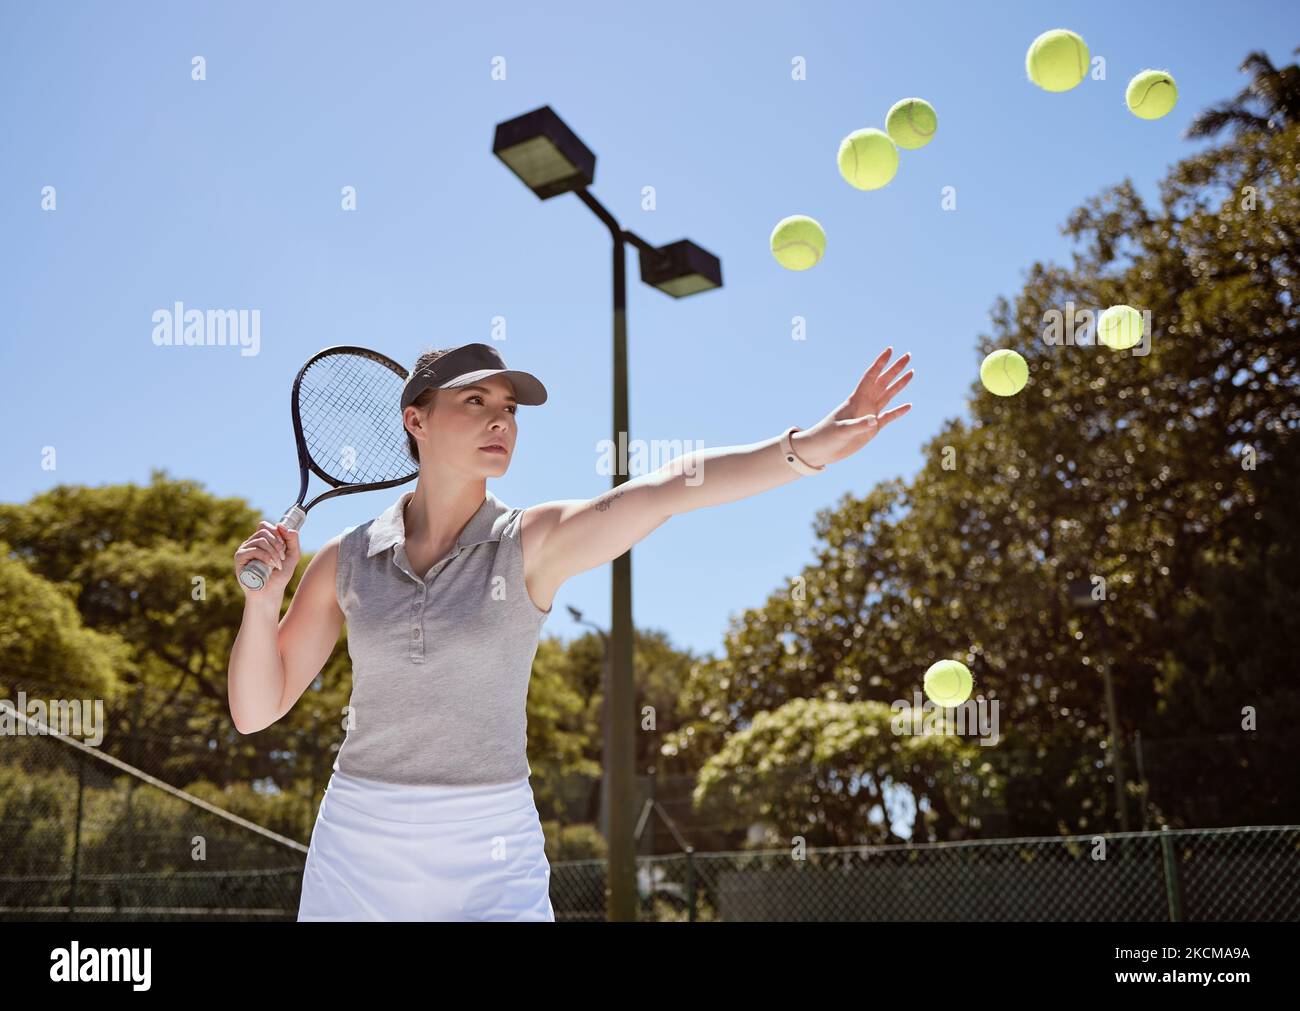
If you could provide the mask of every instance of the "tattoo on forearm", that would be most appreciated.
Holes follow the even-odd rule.
[[[613,505],[616,500],[625,493],[621,491],[619,491],[607,499],[601,500],[595,503],[596,510],[602,512],[607,511]]]

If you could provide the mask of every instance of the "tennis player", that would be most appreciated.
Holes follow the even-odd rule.
[[[912,405],[884,409],[914,373],[900,375],[909,354],[890,364],[892,347],[880,353],[842,404],[807,431],[792,426],[762,442],[697,451],[589,500],[559,500],[523,508],[507,506],[486,488],[487,480],[505,475],[516,448],[519,405],[542,405],[548,392],[533,374],[508,368],[495,347],[473,343],[420,356],[397,405],[418,472],[416,484],[378,517],[330,539],[312,559],[282,621],[283,594],[301,556],[297,532],[267,521],[235,551],[235,571],[256,557],[272,565],[272,575],[260,590],[245,590],[245,609],[229,664],[229,700],[234,723],[241,733],[253,734],[283,717],[322,670],[346,621],[354,677],[344,737],[315,822],[306,859],[298,920],[553,920],[547,859],[526,756],[526,696],[540,630],[564,581],[621,555],[674,515],[747,497],[817,472],[857,451]]]

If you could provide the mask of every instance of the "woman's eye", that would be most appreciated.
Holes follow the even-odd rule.
[[[479,395],[475,394],[468,398],[466,402],[470,402],[477,401],[481,403],[483,402],[483,398]],[[518,411],[517,405],[509,405],[512,415],[517,415]]]

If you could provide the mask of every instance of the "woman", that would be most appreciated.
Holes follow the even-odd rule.
[[[516,448],[518,406],[545,403],[546,388],[530,373],[510,369],[491,345],[469,344],[420,356],[399,403],[411,455],[419,464],[417,483],[380,516],[329,540],[311,560],[285,617],[279,620],[283,594],[300,558],[297,532],[267,521],[235,552],[235,572],[255,557],[273,566],[271,578],[260,591],[245,590],[245,611],[228,667],[231,713],[240,733],[253,733],[282,718],[322,669],[346,620],[354,678],[346,734],[314,826],[304,871],[299,920],[553,919],[542,830],[529,783],[525,726],[527,688],[540,631],[565,580],[620,556],[671,516],[757,494],[852,455],[912,405],[884,409],[914,374],[899,375],[910,355],[889,364],[892,347],[881,353],[846,400],[808,431],[794,427],[758,443],[697,451],[595,497],[511,508],[486,489],[486,481],[505,474]]]

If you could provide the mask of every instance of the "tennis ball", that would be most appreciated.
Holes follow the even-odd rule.
[[[1088,47],[1082,38],[1074,32],[1062,29],[1057,29],[1041,33],[1033,42],[1026,53],[1026,70],[1030,80],[1041,88],[1050,92],[1064,92],[1076,87],[1083,79],[1087,72],[1089,61]]]
[[[838,167],[843,178],[857,189],[870,190],[881,188],[894,177],[898,166],[898,148],[888,134],[876,128],[864,128],[851,133],[842,140],[838,154]]]
[[[898,147],[909,149],[918,149],[931,142],[937,128],[937,116],[932,106],[921,98],[905,98],[895,103],[888,112],[886,118],[886,129],[890,137]]]
[[[980,369],[980,380],[988,391],[999,396],[1011,396],[1017,393],[1026,385],[1028,378],[1028,368],[1025,359],[1015,351],[1010,349],[999,349],[989,354],[982,363]]]
[[[1124,350],[1134,347],[1140,342],[1143,332],[1143,319],[1139,310],[1127,305],[1118,305],[1110,307],[1103,312],[1097,323],[1097,341],[1116,350]]]
[[[791,270],[805,270],[817,264],[824,253],[826,241],[824,230],[816,220],[806,215],[791,215],[779,221],[770,236],[771,251],[779,264]]]
[[[945,707],[954,707],[963,704],[970,696],[973,689],[973,678],[968,668],[963,664],[954,660],[941,660],[930,666],[924,675],[924,689],[927,696],[938,705]]]
[[[1147,69],[1134,76],[1127,86],[1125,98],[1127,106],[1132,113],[1140,118],[1151,120],[1160,118],[1168,114],[1175,106],[1178,95],[1177,86],[1171,75],[1164,71]]]

